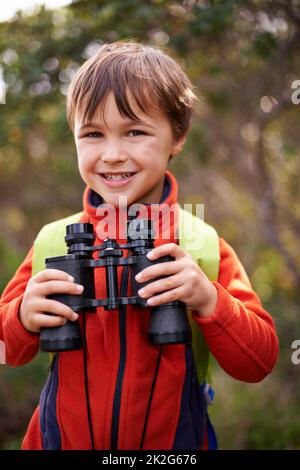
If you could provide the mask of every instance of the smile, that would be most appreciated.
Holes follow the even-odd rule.
[[[124,173],[114,174],[108,173],[104,173],[102,174],[98,174],[101,179],[107,186],[114,187],[118,187],[123,186],[129,183],[133,178],[136,173]]]

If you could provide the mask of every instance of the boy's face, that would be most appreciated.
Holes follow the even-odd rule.
[[[128,118],[122,117],[115,102],[114,95],[110,93],[104,107],[103,115],[104,119],[101,121],[99,109],[97,109],[90,124],[86,128],[81,128],[83,113],[79,111],[76,115],[74,133],[78,157],[79,171],[86,184],[102,197],[104,202],[118,207],[119,196],[126,196],[128,206],[134,203],[159,203],[162,196],[164,177],[170,155],[175,155],[183,148],[185,137],[176,142],[173,137],[170,123],[161,111],[157,111],[151,116],[144,114],[132,99],[128,96],[131,109],[141,119],[143,123],[133,122]],[[133,176],[126,177],[126,173],[133,173]]]

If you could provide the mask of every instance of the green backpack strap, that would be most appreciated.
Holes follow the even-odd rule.
[[[190,254],[203,270],[209,279],[213,281],[218,279],[220,257],[219,252],[219,238],[217,232],[213,227],[180,206],[179,207],[179,224],[178,228],[179,238],[179,243],[182,248]]]
[[[211,281],[218,280],[220,258],[219,249],[219,238],[215,229],[201,219],[195,216],[191,213],[185,210],[179,204],[179,215],[178,226],[179,244],[184,250],[190,254]],[[201,385],[204,381],[211,383],[211,378],[210,355],[208,347],[200,330],[193,318],[190,310],[187,311],[193,336],[192,348],[197,372],[197,379]]]
[[[67,248],[64,240],[66,228],[68,224],[79,222],[84,212],[79,212],[70,216],[53,222],[46,225],[41,229],[34,242],[34,250],[32,264],[32,276],[45,269],[45,258],[55,256],[63,255],[67,253]]]

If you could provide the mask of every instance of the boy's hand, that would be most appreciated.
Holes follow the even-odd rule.
[[[176,260],[168,262],[164,262],[150,266],[141,271],[135,278],[138,282],[145,282],[153,278],[167,275],[168,277],[154,281],[138,291],[139,296],[143,298],[148,298],[147,302],[150,307],[165,303],[172,302],[176,300],[184,302],[188,308],[197,311],[200,316],[209,316],[215,309],[217,302],[217,290],[201,269],[189,254],[184,251],[181,247],[174,243],[167,243],[159,246],[153,249],[148,253],[147,257],[152,260],[168,255],[172,256]]]
[[[72,309],[61,302],[45,298],[51,294],[81,294],[84,287],[74,283],[74,279],[65,272],[60,270],[52,269],[45,269],[31,278],[28,282],[22,302],[20,307],[19,314],[20,321],[27,330],[34,333],[40,332],[40,329],[46,327],[54,327],[63,325],[69,320],[73,321],[77,320],[78,316]],[[54,314],[48,316],[45,312]]]

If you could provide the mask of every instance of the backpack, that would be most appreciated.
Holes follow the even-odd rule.
[[[179,246],[191,255],[211,281],[218,279],[220,257],[219,250],[219,239],[216,230],[211,226],[178,205],[179,209],[178,231],[179,239]],[[34,242],[34,251],[32,263],[32,276],[45,269],[45,258],[54,256],[58,256],[67,254],[67,248],[64,239],[67,224],[79,222],[84,212],[79,212],[67,217],[53,222],[46,225],[41,229]],[[199,328],[193,319],[191,311],[187,309],[187,314],[192,332],[192,346],[198,380],[199,384],[211,382],[210,353],[202,334]]]

